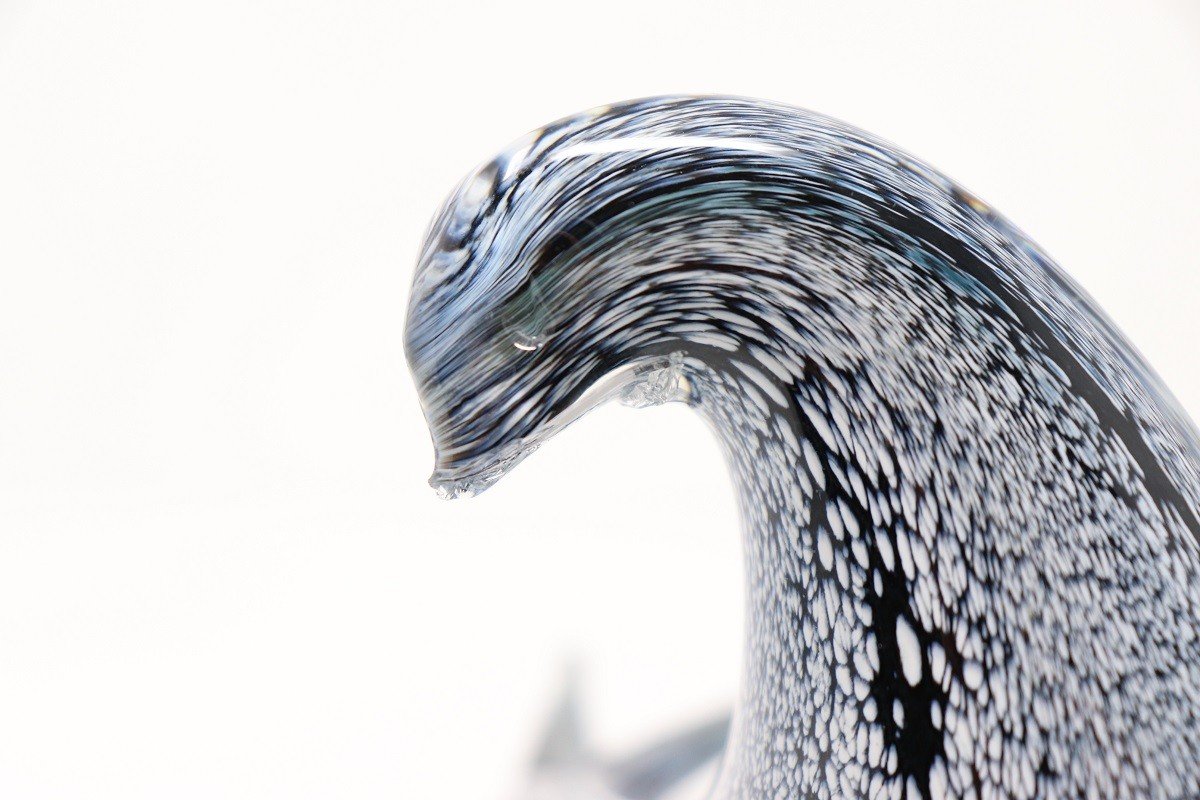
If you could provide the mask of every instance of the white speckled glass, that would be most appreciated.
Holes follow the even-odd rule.
[[[549,435],[614,396],[638,405],[677,401],[693,405],[721,439],[740,498],[748,589],[744,677],[713,798],[1179,798],[1200,796],[1200,458],[1196,431],[1142,359],[1097,307],[1041,250],[995,211],[927,166],[868,134],[810,112],[746,99],[677,97],[636,101],[563,119],[521,140],[467,178],[438,213],[421,256],[408,311],[407,350],[436,447],[435,485],[452,497],[486,489]]]

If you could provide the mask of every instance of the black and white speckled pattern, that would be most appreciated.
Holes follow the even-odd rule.
[[[744,523],[748,601],[746,671],[716,798],[1179,798],[1200,796],[1200,458],[1196,431],[1140,357],[1087,297],[1034,244],[991,209],[923,164],[859,130],[798,109],[734,98],[658,98],[599,109],[558,122],[518,142],[467,179],[440,211],[421,258],[409,308],[406,346],[436,445],[438,483],[449,495],[478,491],[585,409],[621,391],[633,403],[686,400],[712,424],[731,463]]]

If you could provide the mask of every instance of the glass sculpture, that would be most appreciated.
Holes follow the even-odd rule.
[[[743,682],[712,798],[1175,798],[1200,796],[1200,449],[1196,429],[1137,352],[1097,307],[1035,244],[987,205],[926,165],[869,134],[810,112],[748,99],[673,96],[604,107],[558,121],[517,142],[465,179],[439,212],[421,254],[409,305],[405,346],[437,452],[433,484],[448,496],[471,495],[487,487],[558,430],[601,402],[618,397],[634,405],[686,402],[707,420],[722,443],[740,499],[748,596]]]

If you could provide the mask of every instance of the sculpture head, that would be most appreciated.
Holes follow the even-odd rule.
[[[556,131],[579,126],[579,117],[531,134],[472,172],[446,200],[428,231],[415,276],[406,325],[406,350],[435,445],[436,467],[430,482],[446,496],[470,495],[486,489],[549,435],[603,399],[586,391],[621,360],[613,341],[591,341],[587,304],[596,302],[595,294],[569,291],[584,260],[594,268],[598,258],[594,241],[581,242],[581,230],[571,230],[571,206],[585,200],[576,184],[586,171],[555,158]]]
[[[469,175],[444,203],[428,232],[415,277],[407,319],[406,348],[436,448],[436,468],[431,482],[448,495],[473,494],[487,487],[549,435],[660,363],[679,338],[656,326],[654,297],[676,278],[650,272],[683,259],[711,260],[716,253],[703,251],[713,237],[693,235],[706,210],[735,201],[748,169],[777,157],[772,146],[720,130],[719,119],[699,112],[671,114],[673,105],[697,101],[661,99],[596,110],[555,123],[520,140]],[[687,299],[673,303],[674,313],[686,309]]]

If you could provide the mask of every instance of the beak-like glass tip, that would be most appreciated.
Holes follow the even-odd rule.
[[[499,479],[499,475],[486,479],[473,478],[453,479],[439,478],[437,471],[429,478],[429,483],[442,499],[451,500],[473,497],[483,492]]]
[[[473,459],[461,465],[450,467],[436,468],[428,481],[442,498],[448,500],[473,497],[481,493],[498,481],[539,446],[535,443],[517,442],[500,453],[493,456]]]

